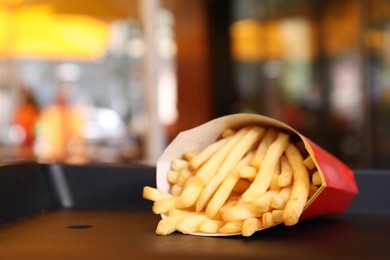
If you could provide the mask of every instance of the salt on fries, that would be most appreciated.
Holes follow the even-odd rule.
[[[162,192],[154,188],[146,186],[143,191],[143,198],[154,201],[153,213],[166,215],[157,225],[156,233],[160,235],[167,235],[177,231],[187,234],[191,233],[212,234],[241,234],[245,236],[250,236],[258,230],[282,223],[289,226],[297,223],[308,200],[322,184],[321,177],[312,158],[300,148],[302,142],[296,140],[293,135],[274,129],[251,125],[236,129],[225,129],[217,140],[200,151],[186,151],[181,158],[177,158],[172,161],[167,177],[170,187],[170,194]]]

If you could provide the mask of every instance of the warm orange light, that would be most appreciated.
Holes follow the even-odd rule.
[[[262,24],[254,20],[248,19],[245,20],[241,20],[234,23],[230,26],[231,45],[232,56],[237,60],[247,61],[252,62],[264,59],[267,54],[266,45],[265,47],[266,37],[264,28],[262,28]]]

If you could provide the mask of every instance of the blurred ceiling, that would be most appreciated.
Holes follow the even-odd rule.
[[[110,27],[113,21],[127,19],[138,19],[138,10],[137,1],[117,0],[23,0],[0,0],[0,59],[37,59],[54,60],[72,59],[85,60],[96,60],[104,54],[109,40]]]

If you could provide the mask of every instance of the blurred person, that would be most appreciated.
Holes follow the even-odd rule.
[[[13,119],[13,123],[17,126],[20,127],[23,133],[22,144],[25,147],[32,147],[35,140],[36,135],[35,131],[36,123],[38,119],[40,113],[40,109],[30,89],[26,88],[22,88],[22,96],[20,104],[16,107]]]
[[[80,108],[70,105],[69,99],[66,87],[61,86],[56,94],[54,103],[44,108],[41,113],[39,120],[39,139],[37,143],[36,150],[40,159],[45,160],[59,162],[71,161],[72,162],[83,163],[85,159],[83,152],[83,138],[82,131],[85,120],[85,111]],[[73,151],[77,151],[77,158],[74,157]]]

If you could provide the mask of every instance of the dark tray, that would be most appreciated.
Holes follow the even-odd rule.
[[[0,166],[0,259],[59,259],[72,257],[98,259],[177,258],[181,257],[192,258],[206,257],[211,258],[288,258],[353,259],[360,258],[387,259],[390,255],[388,235],[390,231],[390,171],[354,171],[360,192],[346,213],[342,215],[317,218],[303,221],[292,227],[278,226],[256,233],[249,238],[238,236],[220,238],[191,236],[177,233],[167,236],[158,236],[153,232],[160,218],[151,212],[152,203],[142,198],[142,190],[145,185],[155,186],[155,169],[150,167],[136,166],[81,166],[36,164],[32,163]]]

